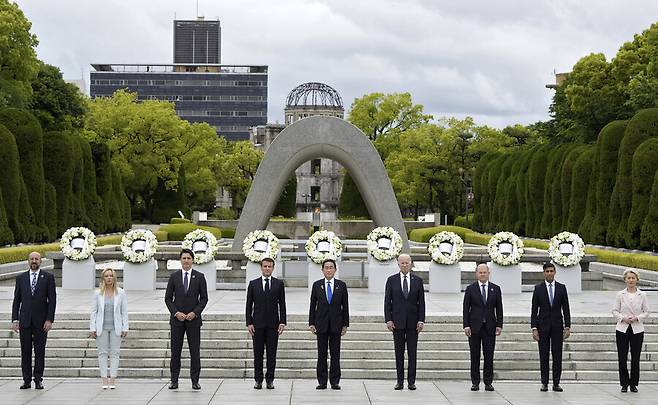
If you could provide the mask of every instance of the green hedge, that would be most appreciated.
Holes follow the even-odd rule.
[[[642,225],[641,234],[641,246],[643,246],[654,251],[658,250],[658,226],[655,225],[658,224],[658,171],[654,177],[650,200],[649,201],[649,209]]]
[[[639,246],[642,250],[648,247],[640,245],[640,235],[642,226],[649,209],[650,198],[655,175],[658,170],[658,137],[649,139],[641,144],[634,153],[632,170],[633,184],[632,208],[629,216],[625,239],[629,245],[634,247]]]
[[[210,232],[218,239],[222,238],[222,232],[218,228],[206,226],[199,226],[195,224],[189,223],[184,223],[180,224],[172,224],[164,225],[159,228],[159,231],[163,231],[167,233],[167,240],[174,241],[182,241],[188,233],[196,229],[202,229]]]
[[[2,194],[0,191],[0,245],[5,245],[14,243],[14,236],[8,224],[6,213],[3,200]]]
[[[25,261],[27,270],[27,258],[30,253],[34,251],[39,252],[44,258],[47,252],[56,252],[60,251],[59,242],[54,243],[36,245],[24,245],[4,248],[0,248],[0,264]],[[118,245],[121,241],[122,235],[110,235],[110,236],[97,237],[97,246],[110,245]]]
[[[0,168],[2,168],[2,173],[0,176],[0,191],[2,191],[7,221],[16,241],[24,241],[26,237],[24,229],[19,219],[20,217],[19,210],[20,206],[21,180],[18,151],[15,139],[13,135],[5,126],[0,124]]]
[[[465,216],[457,216],[454,221],[454,226],[455,226],[466,228],[473,227],[474,215],[469,213],[468,218]]]
[[[577,233],[585,215],[587,200],[587,191],[589,188],[589,181],[595,156],[595,149],[589,145],[586,151],[579,156],[573,167],[571,186],[571,199],[569,205],[567,224],[565,230],[572,232]]]
[[[236,230],[235,228],[220,228],[222,238],[234,238]]]
[[[71,210],[72,186],[74,166],[73,161],[74,155],[72,151],[73,145],[70,137],[67,133],[55,131],[52,131],[45,134],[44,139],[44,171],[46,180],[54,186],[56,191],[57,223],[55,235],[59,236],[74,223],[74,219],[70,214]]]
[[[276,205],[272,214],[274,216],[295,217],[296,211],[296,198],[297,182],[296,175],[294,171],[285,186]]]
[[[421,228],[412,230],[409,234],[409,240],[427,243],[434,234],[443,231],[453,232],[457,234],[467,243],[485,245],[488,243],[491,236],[478,233],[467,228],[456,226],[442,225],[444,226],[439,226],[427,228]]]
[[[191,223],[192,221],[190,219],[177,217],[172,217],[170,220],[170,224],[174,224]]]
[[[338,213],[342,216],[346,216],[365,217],[370,218],[369,213],[356,184],[349,174],[350,173],[345,172],[341,193],[339,199]]]

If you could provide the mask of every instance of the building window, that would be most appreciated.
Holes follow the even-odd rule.
[[[313,159],[311,162],[311,173],[316,176],[319,176],[321,173],[321,159]]]
[[[319,202],[320,200],[320,186],[311,186],[311,197],[314,202]]]

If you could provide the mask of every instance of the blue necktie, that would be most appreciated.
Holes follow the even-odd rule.
[[[552,283],[549,283],[549,297],[550,305],[552,308],[553,304],[554,298],[553,292]]]
[[[183,284],[185,293],[187,293],[189,284],[188,279],[188,272],[184,272],[184,277]]]
[[[331,282],[328,281],[327,284],[327,300],[330,305],[331,303],[333,294],[332,293]]]
[[[31,294],[34,295],[35,290],[37,281],[37,273],[35,272],[33,273],[32,274],[31,290]]]

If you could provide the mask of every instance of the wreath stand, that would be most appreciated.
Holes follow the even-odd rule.
[[[370,255],[367,265],[368,267],[368,293],[384,293],[387,280],[391,275],[399,273],[399,269],[396,258],[386,261],[379,261]]]
[[[522,290],[522,274],[521,267],[519,264],[504,266],[492,262],[488,263],[490,271],[490,281],[498,285],[501,289],[501,294],[521,294]]]
[[[196,270],[204,274],[207,284],[207,291],[216,291],[217,275],[217,264],[215,260],[210,261],[202,264],[194,264],[193,267]]]
[[[461,293],[461,267],[459,262],[449,265],[436,263],[435,261],[431,261],[429,267],[429,293]]]
[[[151,291],[156,291],[156,276],[157,264],[155,260],[152,258],[147,261],[142,263],[133,263],[125,261],[123,268],[123,288],[128,291],[132,290]]]
[[[92,254],[91,256],[83,260],[72,260],[65,258],[62,265],[62,289],[77,290],[85,290],[94,289],[96,286],[96,280],[95,261]]]
[[[582,276],[581,271],[582,271],[580,263],[577,264],[572,266],[565,267],[555,264],[556,272],[555,276],[555,280],[565,285],[569,293],[582,293]]]

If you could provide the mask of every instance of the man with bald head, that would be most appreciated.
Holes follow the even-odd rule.
[[[56,302],[56,296],[55,279],[53,274],[40,269],[41,261],[41,255],[37,252],[31,252],[28,257],[29,270],[17,276],[16,280],[12,310],[12,331],[19,333],[21,348],[21,363],[23,379],[23,384],[20,389],[31,389],[31,380],[34,379],[36,389],[43,389],[42,381],[45,362],[45,349],[48,332],[51,328],[54,321]],[[33,347],[35,356],[34,371],[32,371],[32,353]]]
[[[394,389],[399,390],[403,389],[404,375],[404,352],[406,344],[408,358],[408,374],[407,378],[409,390],[415,390],[416,368],[416,358],[418,334],[423,330],[425,318],[424,281],[419,277],[410,273],[412,266],[411,257],[407,254],[401,254],[398,258],[399,273],[393,275],[388,278],[385,289],[384,314],[386,325],[389,331],[393,332],[395,350],[397,377],[397,382]]]

